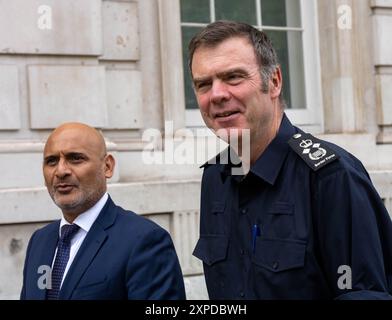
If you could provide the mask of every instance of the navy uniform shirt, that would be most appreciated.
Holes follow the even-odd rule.
[[[363,165],[352,155],[335,145],[322,141],[323,145],[336,152],[337,158],[315,170],[289,146],[288,140],[302,131],[292,125],[284,114],[278,134],[254,164],[246,176],[231,175],[232,164],[205,165],[202,183],[201,203],[200,237],[193,254],[203,261],[208,292],[211,299],[389,299],[392,287],[392,227],[391,220]]]

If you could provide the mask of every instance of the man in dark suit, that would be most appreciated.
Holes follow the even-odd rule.
[[[182,274],[170,235],[163,229],[153,222],[115,205],[106,191],[106,179],[112,177],[115,164],[113,156],[107,153],[103,137],[97,130],[81,123],[66,123],[54,130],[47,140],[44,151],[43,170],[46,185],[50,196],[63,213],[62,219],[52,223],[34,233],[28,245],[24,269],[21,299],[185,299],[184,287]]]

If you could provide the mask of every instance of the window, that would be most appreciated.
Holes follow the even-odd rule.
[[[186,108],[186,126],[198,126],[203,125],[194,94],[188,65],[187,46],[192,36],[209,23],[220,19],[242,21],[253,25],[257,28],[266,32],[271,39],[278,55],[279,61],[282,67],[283,77],[283,96],[288,105],[286,111],[293,123],[317,127],[313,131],[321,131],[321,97],[317,37],[317,19],[315,3],[311,0],[180,0],[183,62]]]

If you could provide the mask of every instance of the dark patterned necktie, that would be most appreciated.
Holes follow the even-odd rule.
[[[74,224],[68,225],[62,225],[61,232],[61,236],[58,243],[58,246],[54,264],[53,267],[51,277],[51,289],[47,289],[47,300],[54,300],[58,299],[62,280],[65,269],[70,255],[71,239],[76,233],[79,229],[78,225]]]

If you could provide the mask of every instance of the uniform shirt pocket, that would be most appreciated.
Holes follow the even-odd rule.
[[[203,214],[204,223],[202,223],[201,233],[211,235],[223,235],[228,233],[229,229],[229,225],[230,221],[225,213],[225,202],[221,201],[215,201],[211,203]]]
[[[258,238],[256,241],[256,248],[255,253],[252,258],[252,262],[257,265],[274,272],[281,272],[287,270],[303,267],[305,262],[306,242],[301,240],[266,239]]]
[[[206,264],[210,266],[218,262],[226,259],[228,246],[228,237],[225,235],[200,235],[200,237],[193,252],[193,255],[201,260]]]
[[[267,212],[267,218],[265,227],[266,235],[267,237],[276,238],[281,238],[285,239],[290,238],[296,238],[297,236],[295,230],[294,217],[294,204],[289,202],[277,201],[271,205]]]
[[[278,201],[274,203],[273,203],[271,207],[268,211],[269,214],[276,215],[293,215],[294,211],[294,204],[293,204],[289,202]]]

